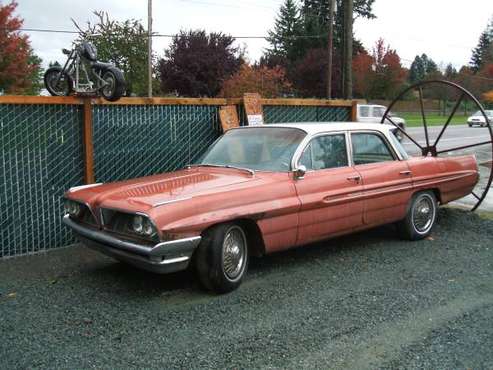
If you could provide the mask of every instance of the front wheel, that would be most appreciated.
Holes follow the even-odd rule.
[[[72,91],[73,85],[71,77],[65,72],[63,72],[61,67],[55,66],[47,69],[44,75],[44,82],[45,86],[49,93],[53,96],[68,96]]]
[[[403,238],[410,240],[419,240],[427,237],[430,233],[436,221],[437,213],[437,201],[435,195],[432,191],[423,191],[413,195],[407,213],[406,218],[396,224],[400,234]]]
[[[121,98],[124,93],[125,89],[125,82],[123,74],[119,69],[115,68],[108,68],[104,73],[102,77],[105,83],[101,89],[101,93],[104,98],[109,101],[116,101]]]
[[[213,227],[205,233],[196,253],[195,260],[195,266],[199,280],[204,287],[217,293],[226,293],[234,290],[239,287],[246,272],[248,264],[248,248],[246,235],[242,227],[235,223],[226,223]]]

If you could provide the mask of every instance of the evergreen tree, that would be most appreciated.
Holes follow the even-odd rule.
[[[493,42],[493,18],[486,29],[486,30],[481,33],[477,46],[473,49],[470,64],[471,68],[474,73],[478,72],[481,68],[487,57],[488,50]]]
[[[414,60],[410,67],[408,79],[410,83],[415,83],[423,80],[430,76],[434,75],[438,72],[438,68],[436,63],[430,58],[426,54],[422,54],[421,56],[417,55]]]
[[[447,66],[444,74],[445,78],[449,79],[453,79],[456,78],[458,73],[456,69],[452,64],[448,64]]]
[[[295,36],[299,35],[303,32],[300,21],[299,9],[294,0],[285,0],[279,11],[278,17],[276,18],[273,30],[268,32],[269,37],[266,39],[272,46],[267,51],[271,56],[285,58],[288,60],[296,60],[300,55],[298,46],[299,41]]]

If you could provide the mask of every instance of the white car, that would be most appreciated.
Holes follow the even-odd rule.
[[[481,127],[485,127],[486,125],[486,120],[481,111],[477,111],[471,116],[467,119],[467,124],[471,127],[475,125],[477,125]],[[493,122],[493,110],[486,110],[485,112],[487,116],[490,123]]]
[[[381,105],[369,104],[358,104],[357,109],[357,121],[364,123],[381,123],[382,118],[384,114],[387,109],[387,107]],[[403,130],[406,131],[406,123],[404,119],[393,115],[389,114],[391,120],[396,124]],[[403,135],[398,129],[392,130],[396,136],[399,140],[402,140]],[[391,122],[387,119],[384,123],[391,125]]]

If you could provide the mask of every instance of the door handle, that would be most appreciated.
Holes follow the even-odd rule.
[[[409,170],[403,170],[405,171],[400,171],[399,174],[402,175],[411,175],[412,172]]]
[[[358,182],[361,180],[361,176],[357,175],[353,176],[351,176],[347,177],[348,182],[349,181],[353,181]]]

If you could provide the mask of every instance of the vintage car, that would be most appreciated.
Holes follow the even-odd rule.
[[[388,125],[346,123],[277,124],[231,129],[216,141],[196,163],[178,171],[113,183],[86,185],[70,189],[66,194],[64,223],[71,228],[85,245],[122,261],[153,272],[166,273],[193,267],[204,287],[217,292],[228,292],[238,287],[245,275],[250,256],[258,256],[389,223],[395,223],[404,238],[415,240],[427,237],[436,221],[438,204],[444,204],[469,194],[478,180],[478,168],[473,155],[446,158],[432,157],[409,157]]]

